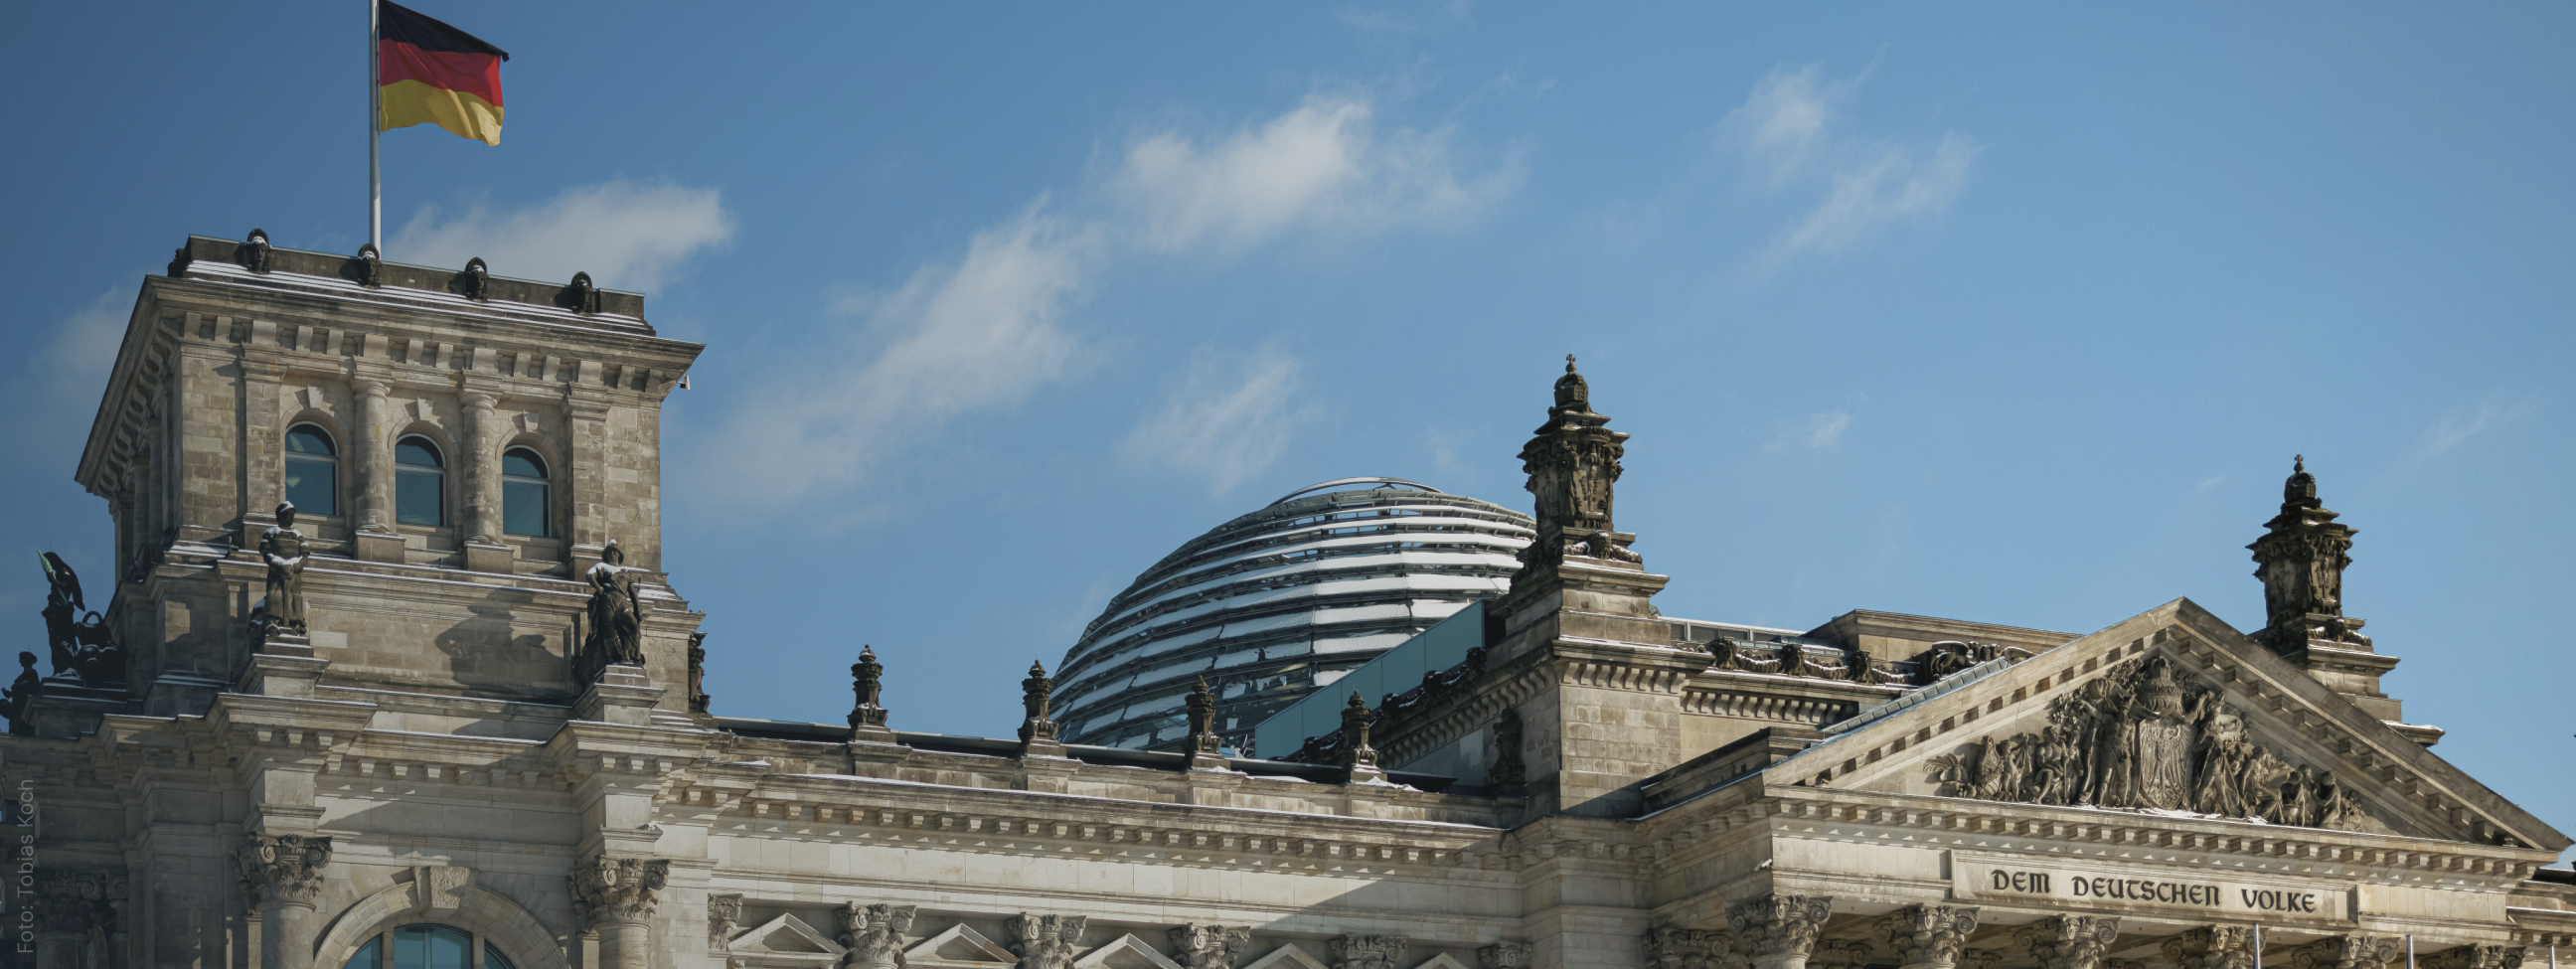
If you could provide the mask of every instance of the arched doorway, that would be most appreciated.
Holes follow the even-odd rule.
[[[344,964],[342,969],[515,969],[515,964],[496,946],[464,930],[437,924],[417,924],[387,930],[360,946]]]

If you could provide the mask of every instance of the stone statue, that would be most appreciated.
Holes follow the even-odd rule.
[[[41,692],[41,678],[34,669],[37,659],[35,653],[23,651],[18,656],[22,669],[10,688],[0,691],[0,713],[4,713],[9,722],[9,732],[14,735],[33,735],[33,723],[28,714],[28,704]]]
[[[267,568],[265,590],[265,621],[268,634],[289,633],[301,635],[307,632],[306,611],[301,578],[309,557],[304,536],[295,528],[296,510],[292,502],[281,502],[276,509],[277,524],[265,530],[260,542],[260,551]]]
[[[642,612],[639,586],[642,570],[625,566],[623,550],[612,540],[603,548],[601,559],[586,572],[585,579],[594,589],[588,604],[589,638],[584,647],[585,654],[593,665],[644,665],[640,637],[640,616]]]
[[[1360,693],[1354,691],[1342,714],[1343,753],[1346,763],[1353,768],[1375,768],[1379,754],[1369,745],[1371,713]]]
[[[1497,796],[1527,796],[1526,767],[1523,754],[1524,727],[1516,708],[1506,708],[1498,717],[1492,728],[1493,760],[1487,771],[1487,791]]]
[[[1189,768],[1224,770],[1230,766],[1223,755],[1223,744],[1214,727],[1217,698],[1202,676],[1198,678],[1192,691],[1185,699],[1189,731],[1184,750],[1191,757]]]
[[[706,632],[691,632],[688,651],[688,674],[689,708],[692,712],[703,713],[708,711],[711,698],[703,688],[705,649],[703,645]]]
[[[852,741],[891,744],[899,742],[897,735],[886,726],[888,710],[880,704],[884,668],[878,661],[871,647],[863,645],[858,661],[850,667],[853,680],[854,706],[849,718]]]
[[[88,687],[113,687],[125,683],[125,652],[98,612],[87,610],[77,575],[59,555],[46,551],[39,558],[50,587],[47,602],[41,613],[47,624],[49,648],[55,677],[69,677]]]

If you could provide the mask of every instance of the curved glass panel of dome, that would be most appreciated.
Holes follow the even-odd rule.
[[[1089,625],[1058,671],[1057,709],[1068,742],[1135,748],[1174,749],[1186,735],[1185,698],[1202,675],[1218,695],[1215,730],[1241,752],[1259,721],[1472,603],[1507,591],[1518,553],[1534,537],[1529,515],[1399,478],[1344,478],[1304,488],[1194,538],[1146,570]]]

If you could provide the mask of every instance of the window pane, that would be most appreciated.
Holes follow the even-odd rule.
[[[546,475],[541,462],[531,452],[524,450],[511,450],[504,455],[502,473],[507,476],[543,479]]]
[[[504,530],[505,534],[539,537],[548,537],[548,498],[549,486],[543,483],[505,479],[503,483],[504,495]]]
[[[394,945],[393,969],[471,969],[470,954],[472,939],[470,935],[445,926],[419,925],[396,929],[392,934]]]
[[[357,950],[344,964],[343,969],[381,969],[381,937],[371,939]]]
[[[515,969],[514,965],[503,955],[499,949],[487,941],[484,946],[485,969]]]
[[[435,468],[443,466],[438,453],[433,445],[421,438],[406,438],[397,443],[396,460],[398,465],[418,467]]]
[[[443,525],[443,475],[433,472],[422,472],[403,470],[396,474],[396,517],[398,523],[433,527]]]
[[[335,454],[327,437],[310,427],[297,427],[288,432],[286,440],[287,452],[292,453],[313,454],[326,456]]]
[[[330,461],[290,458],[285,462],[286,484],[286,498],[301,514],[321,516],[335,515],[335,465]]]

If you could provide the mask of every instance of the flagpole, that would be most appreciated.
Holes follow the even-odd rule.
[[[376,0],[366,0],[369,7],[369,29],[368,44],[369,78],[367,95],[369,140],[369,242],[375,247],[379,260],[383,258],[381,223],[380,122],[380,27]]]

